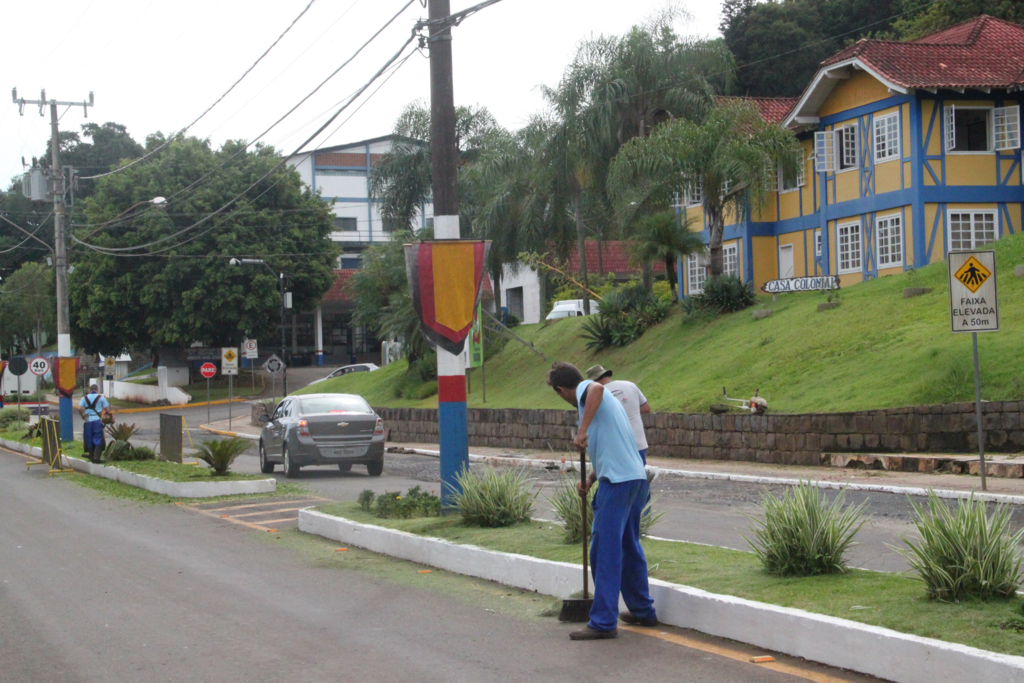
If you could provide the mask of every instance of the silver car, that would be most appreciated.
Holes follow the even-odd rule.
[[[341,471],[349,471],[354,464],[366,465],[369,476],[380,476],[383,470],[385,433],[383,421],[361,396],[348,394],[309,394],[287,397],[280,402],[271,417],[261,416],[260,421],[264,422],[259,443],[259,452],[261,471],[268,474],[273,472],[277,463],[282,463],[286,477],[293,478],[304,465],[337,465]]]

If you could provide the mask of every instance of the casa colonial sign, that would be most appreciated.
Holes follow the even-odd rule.
[[[816,276],[771,280],[762,285],[762,291],[771,294],[810,291],[826,291],[840,288],[840,282],[838,276]]]

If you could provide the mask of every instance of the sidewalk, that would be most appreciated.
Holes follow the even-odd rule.
[[[248,415],[244,415],[228,420],[227,419],[199,425],[199,429],[212,433],[224,436],[234,436],[256,440],[260,438],[261,427],[254,426],[250,424],[250,419]]]

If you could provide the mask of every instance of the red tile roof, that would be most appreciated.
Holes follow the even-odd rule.
[[[352,299],[345,286],[350,278],[358,269],[334,269],[335,279],[331,287],[323,297],[323,301],[336,302],[351,302]]]
[[[719,103],[724,104],[735,102],[748,102],[756,106],[763,120],[767,123],[781,123],[800,99],[798,98],[743,97],[733,97],[721,96],[716,98]]]
[[[908,42],[863,39],[823,62],[825,66],[856,58],[890,82],[906,88],[1004,88],[1024,83],[1024,26],[983,15],[945,30]]]
[[[600,243],[603,268],[603,273],[628,274],[640,274],[640,264],[634,266],[631,262],[627,242],[617,241],[606,241]],[[590,275],[599,274],[599,268],[598,241],[586,241],[585,246],[587,268]],[[569,256],[568,270],[573,273],[579,272],[579,264],[578,251],[574,249]],[[657,262],[653,264],[653,271],[663,273],[665,269],[663,262]]]

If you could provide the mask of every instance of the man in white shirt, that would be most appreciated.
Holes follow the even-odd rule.
[[[622,403],[628,417],[641,458],[646,466],[646,453],[648,446],[641,416],[651,412],[650,406],[645,396],[636,384],[625,380],[612,380],[612,371],[604,369],[602,365],[595,365],[587,370],[587,378],[603,385],[616,398]],[[652,472],[648,469],[648,477],[653,481]]]

